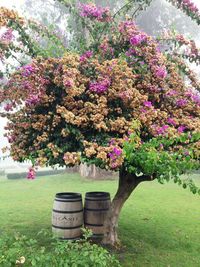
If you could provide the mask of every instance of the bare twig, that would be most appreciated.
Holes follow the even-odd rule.
[[[136,1],[137,0],[130,0],[129,2],[124,5],[112,16],[113,18],[113,19],[122,12],[123,9],[128,8],[129,5]]]

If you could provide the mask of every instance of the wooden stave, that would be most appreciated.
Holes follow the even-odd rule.
[[[81,229],[83,226],[83,207],[82,198],[80,194],[76,193],[73,194],[77,194],[77,198],[75,197],[70,198],[60,197],[60,199],[57,195],[62,193],[58,193],[55,198],[54,201],[52,215],[52,230],[55,235],[59,238],[63,240],[75,240],[80,238],[81,236]],[[64,194],[68,194],[67,192]],[[71,194],[73,193],[68,193]]]
[[[90,192],[86,193],[86,194],[84,206],[84,226],[89,229],[92,230],[93,234],[93,238],[103,238],[105,232],[104,225],[104,221],[107,215],[110,210],[111,201],[110,194],[107,192],[98,192],[99,193],[103,193],[103,197],[101,198],[100,199],[98,195],[94,196],[96,197],[88,196],[88,193],[92,194],[93,192]],[[94,193],[98,193],[96,192],[94,192]]]

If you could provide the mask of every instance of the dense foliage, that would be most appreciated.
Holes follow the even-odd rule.
[[[44,231],[40,231],[39,236],[41,240],[48,240],[49,245],[42,244],[36,239],[30,239],[26,236],[17,234],[13,237],[9,237],[5,235],[1,236],[0,241],[0,265],[3,267],[21,266],[28,267],[36,266],[39,267],[53,267],[57,266],[62,267],[86,267],[84,266],[93,267],[103,267],[107,266],[120,267],[119,263],[114,257],[110,255],[108,251],[101,247],[95,244],[91,244],[87,239],[75,242],[67,242],[59,241],[51,237],[50,238],[50,234]]]

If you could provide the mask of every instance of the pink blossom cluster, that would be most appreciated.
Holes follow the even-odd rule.
[[[99,93],[103,93],[108,90],[109,87],[111,83],[110,79],[106,78],[102,79],[102,80],[98,82],[94,82],[90,83],[89,89],[94,92]]]
[[[122,149],[118,147],[113,147],[113,148],[112,152],[108,153],[108,155],[110,158],[112,163],[111,166],[114,170],[115,169],[120,166],[117,165],[120,164],[116,161],[121,157],[122,153]]]
[[[200,52],[195,43],[194,40],[189,40],[185,38],[182,34],[177,34],[179,35],[174,36],[175,40],[178,41],[181,46],[185,45],[186,47],[186,48],[183,53],[187,56],[194,58],[195,57],[199,58],[200,56]]]
[[[28,172],[27,175],[27,179],[31,180],[35,179],[36,175],[36,172],[34,167],[30,167]]]
[[[108,154],[111,159],[114,160],[118,157],[121,156],[122,153],[122,149],[120,149],[116,147],[114,147],[112,152]]]
[[[12,103],[8,103],[4,106],[4,110],[8,112],[13,110],[13,104]]]
[[[159,78],[163,79],[166,78],[167,74],[167,71],[165,67],[159,67],[157,66],[156,68],[155,75]]]
[[[134,46],[140,45],[142,42],[146,41],[147,37],[146,34],[142,33],[141,33],[131,36],[130,40],[130,44]]]
[[[126,21],[122,21],[124,22],[120,23],[119,27],[119,31],[120,33],[124,33],[128,28],[136,28],[136,25],[134,21],[128,20]]]
[[[32,90],[32,86],[30,81],[26,80],[24,81],[22,81],[22,85],[23,89],[31,91]]]
[[[137,53],[135,49],[130,48],[125,54],[125,55],[129,57],[137,55]]]
[[[67,79],[63,81],[64,86],[68,87],[72,87],[73,83],[73,80],[71,79]]]
[[[187,105],[188,101],[185,99],[179,99],[176,101],[176,105],[179,107],[183,107]]]
[[[182,125],[180,126],[179,126],[177,130],[178,130],[178,134],[179,132],[180,134],[184,132],[186,128],[186,127]]]
[[[136,23],[134,23],[130,21],[126,21],[119,24],[119,30],[122,35],[125,42],[129,42],[131,46],[130,47],[127,52],[125,52],[126,56],[131,57],[136,57],[134,58],[130,60],[134,61],[130,63],[134,65],[137,61],[140,65],[146,65],[150,67],[153,74],[159,79],[164,79],[166,78],[168,74],[162,54],[162,53],[158,44],[153,38],[149,37],[146,33],[139,31],[135,24]],[[154,48],[152,53],[152,51],[148,51],[150,46],[151,48],[153,44]],[[160,84],[158,82],[156,87],[160,88]],[[139,62],[136,56],[140,58]],[[148,56],[145,55],[148,54]]]
[[[104,39],[106,40],[102,40],[104,41],[100,44],[99,49],[101,53],[105,56],[106,54],[110,54],[112,57],[114,53],[114,50],[109,44],[107,39]]]
[[[25,104],[28,106],[32,106],[37,104],[37,102],[38,104],[40,100],[40,96],[38,95],[30,94],[28,98],[26,99]]]
[[[157,127],[156,130],[158,135],[162,135],[166,134],[169,127],[169,125],[164,125],[161,127]]]
[[[128,90],[121,92],[119,95],[119,97],[123,100],[131,99],[131,94],[130,90]]]
[[[91,51],[86,51],[85,53],[80,56],[80,61],[83,62],[87,61],[87,59],[91,58],[93,56],[93,52]]]
[[[13,30],[9,28],[10,29],[8,29],[1,35],[0,40],[1,42],[9,44],[12,40],[14,36],[13,34]]]
[[[199,25],[200,19],[200,12],[197,6],[197,5],[194,4],[192,0],[167,0],[176,6],[181,9],[190,16],[193,20],[195,19]]]
[[[199,10],[195,4],[190,0],[182,0],[182,3],[183,7],[188,9],[193,12],[198,14],[199,12]]]
[[[144,101],[144,103],[143,103],[145,107],[149,107],[148,108],[152,107],[152,102],[150,101]]]
[[[174,126],[176,126],[176,123],[174,119],[170,117],[167,119],[167,121],[168,123]]]
[[[174,90],[170,90],[164,95],[168,97],[176,96],[177,94],[178,93]]]
[[[154,130],[155,128],[156,134],[157,135],[163,135],[167,134],[168,131],[170,126],[166,124],[162,126],[161,127],[156,125],[153,125]],[[167,119],[167,123],[173,125],[174,127],[178,125],[177,124],[175,120],[173,118],[170,117]],[[186,129],[187,128],[183,125],[180,125],[177,129],[177,130],[179,134],[183,133]]]
[[[149,91],[153,93],[157,93],[163,90],[161,89],[163,88],[160,88],[156,85],[149,85],[148,87]]]
[[[193,89],[189,89],[185,94],[186,97],[190,97],[190,99],[198,105],[200,105],[200,93],[197,91]]]
[[[92,3],[85,4],[81,3],[78,4],[80,11],[80,16],[85,17],[87,17],[91,19],[94,19],[101,22],[109,22],[111,19],[110,11],[108,7],[104,8],[97,6]]]
[[[175,36],[175,39],[182,44],[188,45],[190,42],[181,34],[179,34]],[[170,37],[170,33],[169,31],[169,35]]]
[[[199,60],[200,56],[200,52],[197,46],[194,41],[195,40],[187,39],[184,35],[180,34],[176,34],[173,32],[169,30],[168,31],[164,31],[162,38],[167,41],[169,40],[170,41],[178,42],[181,47],[183,47],[185,48],[180,51],[181,53],[181,54],[191,58]]]
[[[29,65],[26,65],[22,67],[22,76],[27,77],[31,75],[31,74],[35,72],[35,68],[33,66]]]
[[[200,105],[200,94],[193,94],[191,97],[191,98],[196,104]]]

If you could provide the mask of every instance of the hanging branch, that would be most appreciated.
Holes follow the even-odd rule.
[[[187,2],[182,0],[166,0],[169,2],[174,6],[179,9],[181,10],[187,15],[194,21],[199,25],[200,25],[200,11],[196,5],[191,1],[193,0],[188,0]]]
[[[132,16],[133,16],[138,12],[136,11],[143,10],[145,9],[145,5],[148,6],[151,4],[152,0],[130,0],[129,2],[124,5],[112,16],[114,20],[116,16],[121,15],[122,12],[126,12],[127,11],[132,7],[134,3],[138,3],[139,1],[139,6],[134,12]]]

